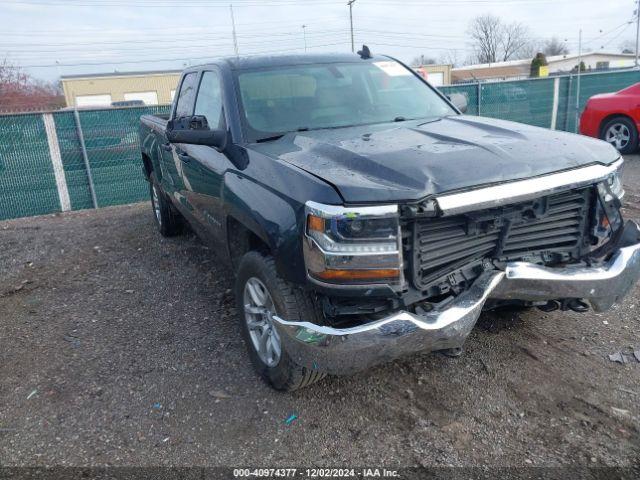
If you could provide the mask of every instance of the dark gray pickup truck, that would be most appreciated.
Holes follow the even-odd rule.
[[[162,235],[174,235],[186,221],[235,273],[235,293],[241,326],[251,359],[260,374],[276,389],[294,390],[330,374],[352,373],[405,355],[435,351],[457,355],[483,309],[535,307],[579,311],[607,309],[624,296],[640,275],[640,239],[637,225],[621,219],[621,157],[611,145],[594,139],[493,119],[465,116],[446,98],[407,67],[390,57],[361,54],[232,58],[185,70],[169,118],[143,116],[140,133],[144,173],[149,181],[155,219]]]

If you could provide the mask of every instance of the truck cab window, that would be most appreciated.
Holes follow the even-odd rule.
[[[203,74],[197,96],[194,115],[200,115],[205,116],[211,130],[223,127],[222,112],[222,99],[220,79],[217,73],[212,71],[206,71]]]
[[[186,75],[185,76],[182,82],[175,112],[175,118],[192,115],[193,107],[193,101],[195,96],[197,84],[197,72],[193,72]]]

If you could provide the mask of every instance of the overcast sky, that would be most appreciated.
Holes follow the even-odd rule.
[[[3,25],[3,34],[0,40],[0,55],[38,78],[52,81],[60,75],[120,71],[179,69],[188,64],[203,63],[214,57],[234,54],[229,0],[0,0],[0,15]],[[618,51],[622,41],[635,40],[635,24],[629,24],[636,6],[633,0],[356,0],[353,9],[356,46],[367,43],[373,52],[390,54],[408,62],[420,54],[437,59],[448,56],[462,61],[472,53],[466,32],[471,18],[490,12],[509,22],[517,21],[529,26],[533,39],[542,39],[554,36],[567,40],[571,51],[577,51],[578,30],[583,28],[584,50]],[[278,53],[304,53],[303,24],[309,52],[350,51],[348,0],[234,0],[234,6],[239,54]]]

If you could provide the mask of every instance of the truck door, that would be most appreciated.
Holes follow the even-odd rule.
[[[213,147],[200,145],[181,145],[182,173],[182,195],[186,200],[191,211],[200,225],[208,231],[207,237],[211,239],[214,246],[224,245],[225,241],[225,231],[223,223],[223,211],[221,198],[224,174],[232,165],[226,156]],[[197,93],[193,115],[200,115],[205,116],[210,129],[226,129],[223,108],[221,78],[217,70],[203,71]]]
[[[179,206],[184,214],[188,208],[187,202],[181,196],[183,188],[182,181],[182,161],[180,155],[181,149],[184,145],[170,144],[164,137],[164,143],[159,146],[162,153],[162,186],[165,191],[178,200]],[[192,115],[198,79],[199,72],[192,72],[184,75],[181,83],[172,118],[184,116]]]

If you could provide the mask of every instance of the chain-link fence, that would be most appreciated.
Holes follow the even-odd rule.
[[[0,220],[4,219],[130,203],[147,199],[148,193],[141,171],[140,150],[138,132],[140,115],[169,113],[169,105],[164,106],[117,108],[0,116]],[[599,93],[616,91],[640,81],[640,70],[631,71],[582,74],[580,80],[579,109],[576,108],[577,79],[576,75],[549,78],[457,85],[441,87],[444,94],[460,93],[466,97],[468,104],[467,113],[521,122],[547,128],[576,132],[576,117],[590,96]]]
[[[75,210],[130,203],[143,200],[148,195],[141,172],[140,151],[138,135],[140,115],[169,113],[169,106],[112,109],[64,111],[50,113],[10,115],[0,116],[0,220],[70,210]]]
[[[543,127],[572,132],[577,132],[578,113],[582,111],[588,98],[598,93],[615,92],[640,81],[640,70],[635,70],[614,72],[586,73],[580,74],[580,84],[578,108],[576,108],[576,94],[578,90],[578,75],[568,75],[535,79],[472,83],[439,87],[442,92],[449,95],[456,93],[464,95],[468,103],[468,114],[504,119]]]

